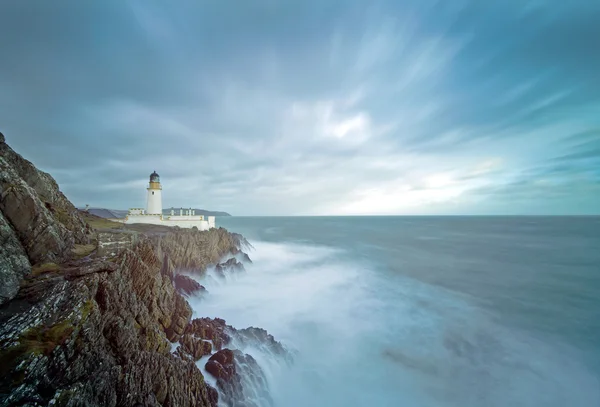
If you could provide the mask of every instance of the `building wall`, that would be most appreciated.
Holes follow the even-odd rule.
[[[172,216],[174,217],[167,216],[163,217],[159,215],[152,215],[148,214],[144,215],[133,215],[131,214],[126,217],[125,223],[130,224],[136,223],[149,224],[168,226],[177,226],[183,228],[189,228],[196,227],[200,230],[207,230],[211,228],[208,221],[200,220],[196,217],[188,217]]]
[[[162,190],[160,189],[148,188],[147,204],[147,208],[146,213],[149,214],[155,214],[162,215]]]
[[[204,216],[197,215],[195,216],[191,216],[185,215],[181,216],[177,214],[173,215],[163,215],[163,219],[166,220],[182,220],[201,221],[205,221]]]

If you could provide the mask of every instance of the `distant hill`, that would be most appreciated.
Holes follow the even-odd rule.
[[[214,216],[231,216],[229,213],[220,211],[210,211],[208,210],[191,208],[193,210],[195,210],[195,215]],[[163,214],[168,215],[171,213],[171,209],[175,211],[175,214],[179,214],[179,210],[182,208],[177,207],[178,208],[170,207],[172,208],[167,208],[163,209]],[[190,208],[183,208],[185,210]]]
[[[127,210],[120,210],[101,208],[88,208],[87,212],[95,216],[107,219],[112,219],[125,218],[128,212]],[[196,215],[213,216],[231,216],[229,213],[220,211],[210,211],[202,209],[196,209],[192,208],[195,212]],[[175,214],[179,214],[179,208],[168,208],[163,210],[163,215],[170,215],[171,209],[175,210]],[[83,211],[86,210],[83,208],[77,208]],[[183,209],[189,209],[188,207]]]

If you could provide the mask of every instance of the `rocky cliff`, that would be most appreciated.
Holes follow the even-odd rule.
[[[60,191],[56,182],[50,175],[39,170],[31,163],[16,153],[6,144],[4,136],[0,132],[0,242],[2,243],[0,251],[0,305],[13,298],[17,293],[20,280],[28,273],[31,264],[61,261],[68,259],[76,244],[83,245],[89,244],[92,238],[91,228],[81,219],[76,209]]]
[[[233,349],[235,343],[251,342],[279,353],[286,350],[264,331],[257,328],[237,330],[218,319],[191,319],[192,311],[183,294],[190,295],[199,291],[198,284],[179,272],[203,274],[207,267],[234,257],[250,260],[242,250],[248,243],[240,236],[219,228],[208,231],[178,230],[156,233],[131,230],[97,231],[91,228],[59,190],[55,181],[9,148],[2,135],[0,146],[0,274],[2,305],[0,309],[0,406],[217,406],[220,394],[229,405],[257,406],[270,405],[266,383],[260,367],[251,357]],[[207,384],[197,365],[201,357],[212,355],[206,367],[217,380],[218,391]]]

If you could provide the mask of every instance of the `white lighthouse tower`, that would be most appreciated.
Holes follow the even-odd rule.
[[[201,231],[209,230],[216,227],[215,222],[215,216],[195,215],[195,209],[190,208],[188,209],[180,208],[177,215],[172,207],[169,214],[163,215],[162,210],[162,188],[159,175],[154,171],[150,176],[150,181],[147,190],[147,206],[145,210],[142,208],[130,208],[124,222],[128,224],[150,224],[186,228],[196,228]]]
[[[158,174],[154,171],[150,176],[149,186],[147,189],[147,208],[146,213],[150,215],[162,215],[162,188],[160,182],[160,178]]]

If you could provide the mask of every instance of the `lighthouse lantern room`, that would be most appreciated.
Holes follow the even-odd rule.
[[[160,176],[154,171],[150,176],[149,186],[147,189],[147,209],[146,213],[152,215],[162,215],[162,188],[160,182]]]

